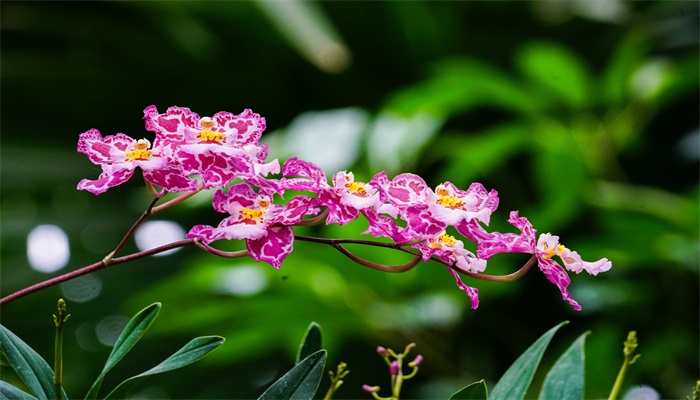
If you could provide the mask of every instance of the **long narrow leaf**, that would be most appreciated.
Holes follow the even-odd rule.
[[[316,322],[312,322],[309,326],[303,339],[298,351],[295,363],[298,364],[302,360],[314,353],[322,349],[322,332],[320,326]]]
[[[0,325],[0,351],[2,351],[20,378],[35,395],[40,399],[56,399],[53,381],[53,371],[43,358],[17,336],[4,326]]]
[[[584,399],[584,363],[585,359],[584,348],[585,338],[591,332],[586,332],[579,337],[561,356],[550,370],[545,379],[539,397],[540,400],[553,399],[558,399],[562,400],[573,399]]]
[[[488,392],[486,384],[484,380],[482,379],[463,388],[453,394],[448,400],[484,400],[488,399]]]
[[[161,307],[161,303],[155,303],[140,311],[129,321],[117,340],[108,358],[102,371],[93,384],[85,398],[86,400],[91,399],[96,399],[103,380],[106,374],[123,358],[140,339],[152,323],[157,316]]]
[[[528,389],[536,370],[547,347],[553,336],[560,327],[569,322],[565,321],[551,329],[544,334],[519,357],[504,374],[492,390],[490,400],[516,400],[523,399]]]
[[[4,381],[0,381],[0,400],[36,400],[37,398],[8,383]]]
[[[293,399],[297,400],[312,399],[314,396],[322,379],[324,367],[327,354],[325,350],[320,350],[304,359],[268,388],[259,398],[259,400],[280,400]]]
[[[149,370],[126,380],[121,383],[104,398],[123,398],[135,384],[147,377],[181,368],[197,361],[206,356],[224,343],[225,339],[219,336],[206,336],[193,339],[175,353],[159,364]]]

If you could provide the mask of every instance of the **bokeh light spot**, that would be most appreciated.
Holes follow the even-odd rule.
[[[151,249],[163,245],[177,241],[185,238],[185,230],[178,224],[171,221],[149,221],[142,224],[135,232],[135,241],[138,248],[142,251]],[[169,250],[155,255],[160,256],[171,254],[179,250],[179,248]]]
[[[219,272],[215,281],[215,290],[219,292],[243,297],[254,295],[264,290],[268,285],[269,281],[267,275],[256,266],[252,265],[246,265],[233,268],[228,268]]]
[[[120,315],[111,315],[103,319],[96,325],[95,332],[100,343],[110,347],[114,346],[119,336],[128,322],[128,318]]]
[[[52,273],[64,267],[68,262],[70,256],[69,241],[67,235],[60,227],[53,225],[39,225],[30,232],[27,238],[27,257],[32,268],[38,271],[46,273]]]
[[[61,283],[61,287],[64,297],[73,302],[84,303],[94,299],[99,296],[102,288],[102,283],[100,279],[93,275],[84,275],[65,282]]]

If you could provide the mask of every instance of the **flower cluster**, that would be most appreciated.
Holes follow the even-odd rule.
[[[213,198],[213,209],[228,215],[216,226],[196,225],[186,235],[207,245],[216,240],[245,240],[247,252],[255,261],[264,261],[278,268],[293,248],[295,225],[317,222],[347,224],[362,215],[369,224],[364,234],[392,239],[397,246],[405,247],[424,261],[437,260],[447,265],[459,288],[466,292],[474,308],[478,307],[478,289],[465,285],[460,274],[478,278],[493,255],[509,252],[529,253],[535,257],[540,269],[577,311],[580,307],[568,292],[569,278],[566,270],[578,273],[584,270],[594,275],[611,269],[611,262],[604,258],[595,262],[584,262],[579,255],[560,244],[557,236],[543,234],[538,237],[530,222],[513,210],[509,220],[521,233],[489,232],[486,228],[499,202],[498,193],[475,182],[463,191],[451,182],[441,183],[433,189],[419,176],[409,173],[400,174],[390,180],[382,171],[367,182],[356,181],[352,172],[339,171],[329,179],[314,163],[291,157],[281,167],[277,160],[267,161],[268,147],[258,142],[265,127],[265,119],[247,109],[237,115],[221,111],[210,117],[201,117],[187,108],[173,107],[160,114],[154,105],[143,110],[147,129],[155,133],[153,144],[147,139],[133,139],[121,133],[104,137],[94,128],[80,135],[78,150],[103,169],[98,179],[81,181],[77,188],[99,194],[130,179],[137,167],[141,168],[145,180],[167,192],[179,192],[218,189]],[[465,248],[464,239],[474,242],[475,253]],[[285,190],[301,193],[285,201]],[[554,260],[554,255],[561,259],[563,267]]]

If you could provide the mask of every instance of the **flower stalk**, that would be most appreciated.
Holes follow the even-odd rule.
[[[636,331],[630,331],[624,344],[623,352],[624,356],[624,360],[608,399],[608,400],[612,400],[616,399],[620,391],[625,376],[630,365],[636,362],[640,355],[640,354],[633,355],[638,345]]]
[[[62,351],[64,328],[66,322],[70,316],[67,312],[66,302],[62,299],[58,299],[58,315],[53,315],[53,318],[56,329],[54,355],[54,374],[53,381],[55,390],[56,400],[63,400],[62,380],[63,370],[63,355]]]
[[[346,369],[347,365],[345,362],[341,362],[337,367],[335,372],[331,370],[329,372],[331,383],[329,388],[324,397],[324,400],[330,400],[334,394],[338,389],[344,382],[342,379],[350,373],[350,371]]]

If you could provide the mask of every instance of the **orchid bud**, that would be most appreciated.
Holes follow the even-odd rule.
[[[388,351],[383,347],[382,346],[378,346],[376,350],[377,354],[384,358],[388,357],[389,355]]]
[[[409,367],[413,367],[414,368],[421,364],[423,360],[423,358],[421,354],[417,355],[413,361],[408,364]]]
[[[365,384],[362,387],[363,390],[369,393],[375,393],[379,391],[381,387],[377,386],[370,386]]]
[[[390,373],[393,377],[394,376],[398,375],[399,371],[399,365],[398,361],[393,361],[390,365]]]

